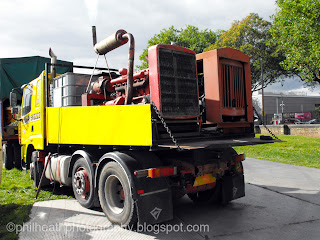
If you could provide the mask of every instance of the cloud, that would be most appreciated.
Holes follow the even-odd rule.
[[[282,83],[278,82],[270,85],[266,87],[266,91],[283,91],[302,92],[306,93],[310,96],[319,96],[320,92],[320,88],[319,84],[315,84],[315,86],[313,87],[307,87],[305,83],[299,79],[297,78],[288,78]]]
[[[157,0],[149,2],[138,0],[111,1],[85,0],[27,0],[0,0],[0,27],[2,31],[0,38],[0,58],[39,55],[48,57],[48,50],[50,46],[60,59],[72,61],[78,64],[94,65],[96,56],[92,48],[91,25],[96,21],[98,42],[119,29],[124,29],[134,34],[136,45],[136,64],[138,64],[138,58],[150,38],[155,34],[159,33],[161,29],[170,27],[172,25],[179,29],[189,24],[194,25],[202,29],[207,28],[213,30],[228,29],[234,20],[240,20],[251,12],[255,12],[266,19],[275,12],[274,0],[267,0],[263,1],[249,0],[240,1],[236,0],[227,0],[223,1],[213,0]],[[127,66],[127,58],[128,50],[126,46],[107,54],[110,67],[120,68]],[[103,60],[99,64],[104,65]]]

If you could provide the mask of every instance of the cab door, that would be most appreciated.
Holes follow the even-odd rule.
[[[45,119],[44,115],[45,109],[45,100],[43,92],[44,88],[44,81],[45,75],[43,71],[40,76],[36,79],[31,82],[25,87],[23,95],[21,115],[22,120],[20,124],[20,142],[23,147],[24,159],[26,159],[27,149],[29,145],[32,145],[34,149],[40,150],[44,150],[45,128]]]
[[[31,83],[24,88],[22,101],[21,112],[21,118],[19,135],[20,137],[20,144],[25,148],[27,147],[30,141],[30,139],[29,141],[31,131],[30,126],[30,115],[32,102],[33,96],[33,84]],[[24,148],[25,151],[22,152],[24,152],[27,150],[25,149]]]
[[[44,102],[44,95],[43,97],[44,89],[44,73],[43,71],[39,78],[38,77],[35,81],[34,79],[33,94],[34,98],[32,101],[32,105],[30,115],[30,139],[32,142],[35,149],[40,150],[44,150],[45,128]]]

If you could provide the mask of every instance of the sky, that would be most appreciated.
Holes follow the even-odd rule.
[[[151,1],[133,0],[112,1],[100,0],[0,0],[0,9],[0,58],[31,56],[42,56],[47,57],[50,46],[59,59],[73,62],[77,65],[83,65],[94,66],[97,57],[92,47],[91,25],[95,25],[97,29],[97,38],[99,42],[119,29],[123,29],[133,34],[135,41],[135,65],[139,64],[139,56],[147,45],[148,40],[162,29],[172,26],[176,28],[183,28],[187,25],[193,25],[201,29],[210,29],[214,31],[219,29],[227,30],[234,20],[240,20],[253,12],[270,21],[270,16],[276,12],[276,6],[274,0],[180,0],[155,0]],[[125,45],[111,52],[106,55],[110,68],[127,68],[128,47]],[[104,59],[100,57],[97,66],[106,67]]]

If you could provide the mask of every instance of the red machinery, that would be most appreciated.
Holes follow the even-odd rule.
[[[149,69],[140,71],[133,74],[132,95],[131,100],[133,104],[146,103],[153,102],[165,118],[179,119],[198,118],[199,114],[198,89],[196,66],[196,56],[194,51],[175,45],[157,45],[149,48]],[[124,104],[128,85],[128,71],[121,68],[119,77],[112,79],[108,76],[103,77],[97,82],[93,83],[91,92],[99,95],[84,95],[83,105],[91,105],[88,102],[88,96],[90,99],[98,99],[105,98],[104,105],[120,105]]]

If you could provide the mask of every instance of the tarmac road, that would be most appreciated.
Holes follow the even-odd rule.
[[[210,239],[221,240],[246,239],[250,240],[271,239],[291,240],[298,239],[320,239],[320,169],[314,169],[248,158],[243,163],[245,172],[246,190],[246,197],[234,201],[225,207],[209,205],[194,205],[188,197],[182,198],[175,207],[175,219],[162,225],[154,225],[144,226],[146,231],[141,232],[143,225],[135,231],[126,230],[111,224],[100,210],[89,210],[82,207],[74,199],[39,202],[35,204],[30,215],[30,219],[21,230],[22,226],[15,226],[20,233],[18,239],[39,239],[43,240],[50,239],[154,239],[194,239],[205,240]]]

